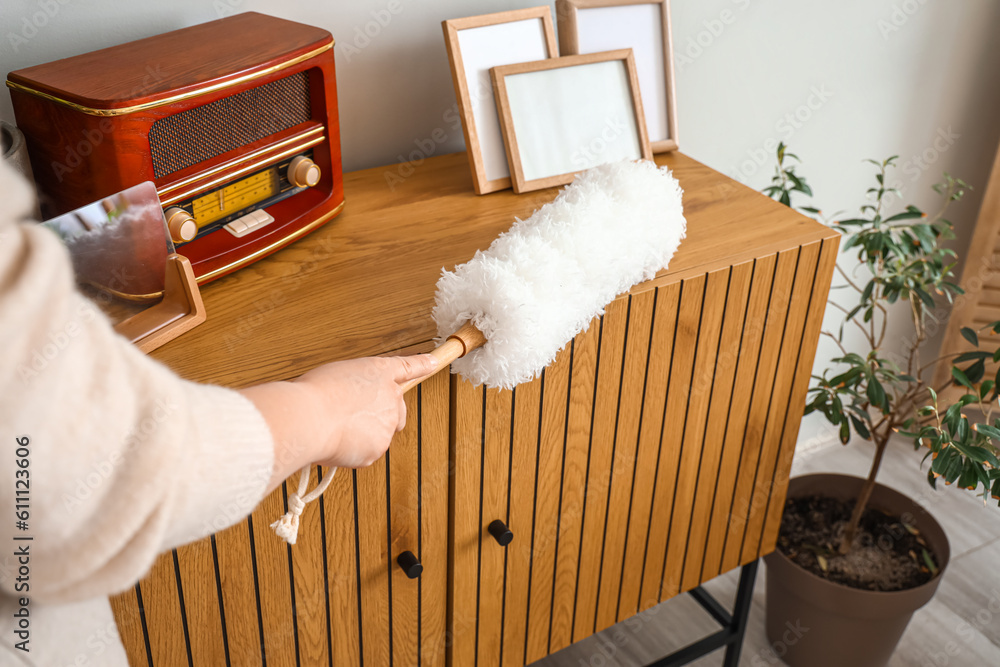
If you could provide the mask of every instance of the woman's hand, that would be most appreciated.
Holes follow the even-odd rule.
[[[275,461],[269,489],[273,489],[291,473],[309,463],[338,467],[357,468],[370,465],[381,457],[389,446],[393,435],[405,426],[406,412],[401,385],[410,380],[424,377],[438,370],[438,362],[430,354],[405,357],[371,357],[330,363],[311,370],[293,381],[270,383],[242,390],[243,394],[252,401],[267,421],[275,441]]]
[[[423,377],[437,369],[437,361],[428,354],[410,357],[378,357],[355,359],[324,365],[306,373],[293,382],[313,388],[322,404],[320,408],[336,428],[315,462],[323,466],[357,468],[369,466],[381,457],[388,448],[394,433],[403,430],[406,422],[406,407],[400,386],[409,380]]]

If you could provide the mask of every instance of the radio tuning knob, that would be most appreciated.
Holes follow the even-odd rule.
[[[304,156],[296,156],[290,163],[287,170],[287,178],[290,183],[296,187],[313,187],[319,182],[321,175],[321,170],[312,160]]]
[[[196,221],[187,211],[179,207],[170,207],[164,213],[171,239],[176,243],[184,243],[193,240],[197,234],[198,228]]]

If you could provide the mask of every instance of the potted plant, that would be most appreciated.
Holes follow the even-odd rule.
[[[997,450],[990,438],[1000,439],[1000,420],[971,425],[961,408],[996,400],[1000,377],[984,381],[986,359],[1000,359],[1000,352],[972,351],[956,358],[952,376],[967,392],[952,405],[939,405],[938,393],[923,381],[923,372],[935,362],[923,365],[920,351],[939,295],[949,299],[963,291],[952,281],[955,253],[940,243],[954,237],[952,224],[944,218],[948,205],[962,197],[968,184],[947,175],[934,189],[944,197],[940,212],[929,218],[913,204],[892,215],[888,209],[899,192],[887,184],[887,172],[897,157],[873,163],[876,179],[858,216],[826,222],[844,235],[842,251],[856,256],[860,270],[851,273],[838,266],[843,288],[857,293],[857,303],[845,306],[832,299],[828,305],[843,312],[843,320],[837,332],[823,331],[842,352],[811,384],[805,413],[820,412],[837,430],[844,445],[854,436],[873,443],[873,459],[867,479],[844,475],[809,475],[791,480],[776,551],[767,556],[767,632],[772,645],[783,647],[781,658],[794,667],[876,667],[887,663],[913,612],[932,598],[950,556],[945,532],[929,513],[907,497],[876,482],[886,448],[895,432],[910,436],[933,459],[927,474],[932,486],[940,476],[965,488],[982,488],[984,496],[1000,495]],[[795,172],[795,156],[778,146],[775,175],[764,193],[792,208],[792,196],[813,195],[805,179]],[[913,333],[900,351],[897,336],[886,339],[891,319],[908,318]],[[844,339],[845,327],[858,330],[861,344],[854,349]],[[786,641],[788,627],[798,628],[801,639]],[[976,332],[965,328],[962,335],[978,346]],[[819,216],[818,209],[802,206],[802,212]]]

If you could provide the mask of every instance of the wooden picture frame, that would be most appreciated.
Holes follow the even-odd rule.
[[[489,71],[494,66],[558,57],[558,49],[550,7],[544,6],[457,19],[445,20],[442,24],[475,192],[484,194],[512,187]]]
[[[626,48],[633,49],[645,109],[647,130],[654,153],[670,152],[678,148],[678,130],[669,0],[556,0],[556,7],[560,52],[563,56]]]
[[[600,164],[626,158],[651,160],[653,155],[646,132],[645,120],[632,50],[627,49],[573,56],[495,67],[490,70],[515,192],[519,193],[570,183],[578,172]]]

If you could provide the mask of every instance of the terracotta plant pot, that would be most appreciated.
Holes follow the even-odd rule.
[[[917,528],[930,547],[939,565],[939,573],[928,582],[912,589],[892,592],[878,592],[856,589],[830,582],[799,567],[777,550],[764,558],[767,568],[766,609],[766,631],[773,650],[791,667],[882,667],[887,664],[914,611],[926,604],[934,595],[950,557],[949,543],[943,529],[929,513],[907,497],[887,487],[876,485],[868,506],[904,519]],[[836,474],[812,474],[791,479],[788,494],[789,498],[816,495],[848,500],[856,497],[864,481],[858,477]]]

